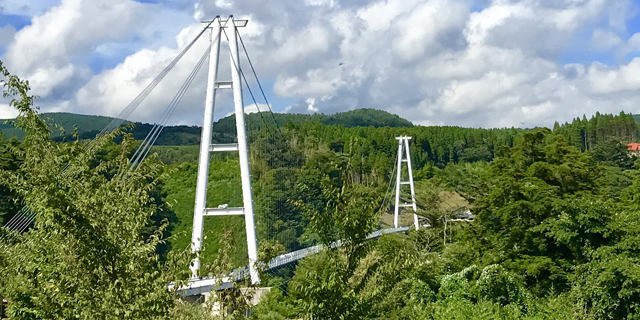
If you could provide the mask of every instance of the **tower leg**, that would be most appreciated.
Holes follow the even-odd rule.
[[[412,167],[410,151],[409,144],[409,137],[405,137],[404,141],[404,145],[406,149],[407,161],[408,172],[410,188],[411,192],[412,203],[412,207],[414,212],[414,221],[415,229],[418,230],[419,228],[419,223],[418,219],[416,202],[415,197],[415,190],[413,177],[412,172]]]
[[[236,28],[232,16],[227,24],[229,33],[229,42],[231,54],[231,60],[233,91],[238,140],[239,159],[240,163],[244,210],[247,238],[247,242],[251,280],[253,284],[259,284],[260,280],[256,265],[257,261],[257,244],[254,221],[254,213],[248,153],[244,113],[240,64]]]
[[[397,137],[399,143],[397,157],[396,190],[395,206],[394,215],[394,228],[398,228],[399,224],[400,197],[401,185],[401,176],[402,160],[403,152],[402,148],[403,148],[401,137]]]
[[[206,94],[204,120],[201,138],[195,202],[191,247],[193,252],[199,252],[202,248],[204,219],[204,215],[206,204],[209,164],[210,157],[209,148],[211,141],[213,118],[215,99],[215,86],[218,68],[220,43],[220,33],[221,31],[219,18],[217,16],[215,20],[212,24],[212,29],[210,41],[212,41],[210,48],[211,52],[209,61],[208,80]],[[197,257],[193,262],[191,269],[193,277],[197,277],[198,271],[200,267],[200,262]]]

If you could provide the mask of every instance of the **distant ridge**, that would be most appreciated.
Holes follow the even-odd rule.
[[[272,117],[265,113],[256,113],[248,114],[246,118],[248,130],[254,130],[262,126],[264,122],[271,124],[275,121],[280,127],[290,123],[297,125],[307,122],[316,121],[328,125],[337,125],[347,127],[414,127],[411,122],[396,115],[385,111],[373,109],[357,109],[330,115],[320,114],[304,114],[274,113]],[[69,113],[44,113],[43,116],[51,119],[51,122],[60,125],[64,130],[63,134],[56,130],[51,134],[55,141],[70,140],[74,125],[77,125],[79,135],[83,139],[91,139],[115,118],[103,116],[84,115]],[[191,126],[182,125],[165,127],[156,144],[161,145],[188,145],[199,144],[200,136],[200,126]],[[224,143],[232,140],[235,135],[235,116],[232,115],[221,119],[214,124],[214,139]],[[140,140],[144,138],[152,128],[152,124],[136,122],[135,126],[131,132],[135,139]],[[24,134],[9,124],[5,124],[4,120],[0,120],[0,130],[8,137],[14,135],[20,139]]]
[[[50,118],[53,122],[64,128],[64,135],[72,134],[71,133],[75,124],[77,126],[80,133],[88,131],[98,130],[98,132],[114,119],[113,118],[104,116],[86,115],[58,112],[60,113],[43,113],[42,116],[46,118]],[[12,119],[2,119],[0,122],[0,130],[8,137],[14,135],[21,139],[24,134],[21,131],[15,128],[10,124],[4,122],[8,120],[14,120]],[[57,137],[62,134],[57,130],[52,131],[52,137]]]

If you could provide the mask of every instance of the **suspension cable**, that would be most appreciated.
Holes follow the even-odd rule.
[[[168,121],[179,104],[206,60],[210,55],[210,48],[209,46],[188,77],[184,82],[174,97],[168,105],[160,118],[154,125],[141,144],[131,158],[131,165],[130,170],[137,168],[141,162],[145,159]]]
[[[100,135],[104,134],[113,130],[121,125],[125,120],[141,103],[160,82],[175,66],[211,25],[216,19],[211,20],[187,46],[172,60],[170,64],[166,66],[160,74],[138,95],[117,117],[101,131]]]
[[[246,86],[254,103],[254,104],[258,110],[258,113],[262,120],[265,124],[266,126],[266,121],[264,118],[257,102],[243,72],[239,65],[239,60],[237,63],[231,54],[231,60],[235,68],[239,71],[241,75],[244,80]],[[227,41],[229,41],[228,34],[227,36],[226,30],[223,29],[224,34]]]
[[[268,107],[273,120],[276,126],[276,127],[282,136],[282,134],[280,130],[280,128],[271,108],[265,93],[256,72],[245,45],[243,40],[238,30],[236,28],[236,32],[240,41],[248,61],[254,76],[267,106]]]
[[[392,173],[390,178],[387,190],[383,199],[383,201],[378,211],[381,211],[383,208],[387,200],[387,197],[389,193],[393,180],[394,175],[396,172],[397,162],[398,164],[399,159],[397,153],[396,155],[396,159],[394,162]]]
[[[146,98],[175,66],[211,25],[217,19],[213,19],[198,34],[162,71],[152,82],[148,84],[143,91],[138,94],[127,107],[106,126],[102,130],[96,137],[99,137],[111,132],[122,125],[128,116],[135,111]],[[17,231],[21,233],[28,228],[35,219],[36,214],[26,205],[8,221],[5,227],[12,231]],[[87,144],[84,149],[85,151],[94,152],[97,143],[95,138]],[[61,170],[63,175],[70,165],[68,164]]]

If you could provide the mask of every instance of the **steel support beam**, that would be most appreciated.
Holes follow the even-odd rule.
[[[205,211],[204,215],[207,216],[220,216],[239,215],[245,215],[244,208],[234,207],[230,207],[232,208],[206,208]]]
[[[221,152],[238,151],[238,144],[233,143],[235,144],[211,144],[209,148],[210,153],[211,152]]]
[[[210,159],[209,146],[211,142],[215,97],[215,85],[217,76],[218,68],[220,45],[220,37],[221,31],[220,18],[217,16],[211,25],[210,46],[211,51],[210,55],[207,87],[206,92],[204,118],[203,127],[201,135],[201,139],[197,180],[194,213],[191,248],[194,252],[198,252],[202,250],[204,220],[204,216],[206,204],[209,164]],[[191,269],[194,278],[197,276],[200,265],[200,260],[196,257],[192,263]]]

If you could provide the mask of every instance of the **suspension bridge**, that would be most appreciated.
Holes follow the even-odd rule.
[[[258,268],[259,263],[267,270],[273,270],[294,262],[325,249],[321,244],[297,249],[278,256],[268,262],[258,262],[258,247],[252,186],[252,181],[243,96],[243,87],[247,89],[255,107],[259,105],[240,64],[241,60],[240,48],[242,48],[251,71],[268,111],[258,113],[265,123],[270,122],[263,118],[270,116],[275,129],[274,134],[282,134],[255,70],[238,29],[246,26],[248,21],[230,17],[223,19],[218,16],[212,20],[203,22],[204,26],[198,34],[118,116],[101,131],[101,136],[120,127],[187,53],[208,31],[209,37],[208,45],[193,69],[141,144],[130,159],[130,170],[136,170],[142,161],[147,157],[162,131],[178,107],[202,68],[208,63],[208,68],[203,123],[199,153],[196,189],[191,240],[191,249],[195,252],[200,252],[203,248],[205,219],[212,217],[229,216],[243,216],[247,242],[248,265],[235,270],[224,279],[211,278],[199,276],[201,265],[200,258],[195,258],[190,267],[193,275],[187,286],[179,289],[182,296],[190,296],[231,287],[234,283],[248,278],[254,286],[260,283]],[[227,205],[207,206],[207,199],[211,154],[220,152],[237,153],[240,168],[242,206],[232,207]],[[401,208],[409,207],[414,213],[413,227],[417,229],[420,225],[415,199],[409,143],[410,137],[402,136],[398,138],[398,151],[392,175],[395,179],[395,206],[393,227],[376,231],[369,235],[368,239],[373,239],[389,233],[407,232],[410,227],[400,225],[399,217]],[[213,127],[217,93],[223,90],[232,91],[237,136],[234,143],[213,143]],[[13,231],[24,232],[31,226],[36,217],[36,213],[25,207],[7,223],[6,227]],[[221,45],[223,38],[229,46],[230,79],[219,80],[218,75],[220,67]],[[400,191],[403,186],[410,187],[410,202],[401,203]],[[401,180],[403,164],[407,166],[409,180]],[[338,248],[343,243],[339,240],[329,246]],[[390,179],[387,195],[394,180]],[[87,149],[96,147],[89,142]]]

